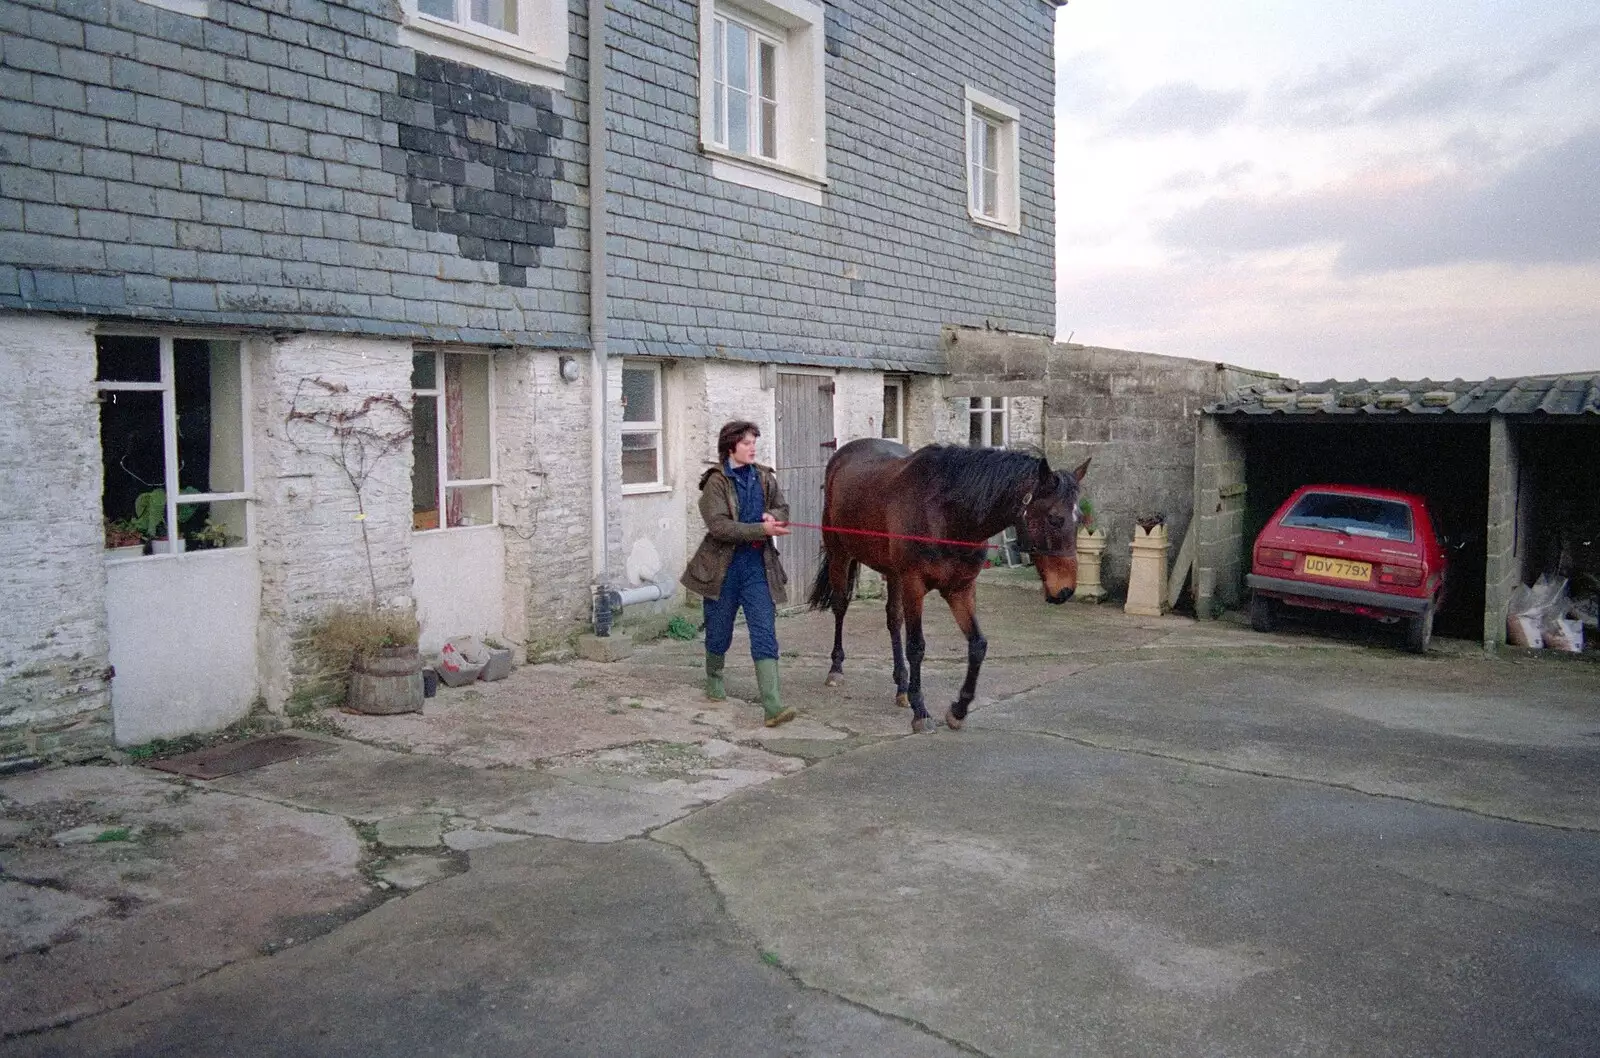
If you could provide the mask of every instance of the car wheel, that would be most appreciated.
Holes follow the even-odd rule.
[[[1262,633],[1269,633],[1273,631],[1276,625],[1277,613],[1277,601],[1267,596],[1257,594],[1252,596],[1249,609],[1251,627],[1256,631]]]
[[[1406,619],[1404,624],[1405,646],[1408,651],[1414,653],[1425,653],[1431,640],[1435,609],[1435,605],[1431,604],[1422,613]]]

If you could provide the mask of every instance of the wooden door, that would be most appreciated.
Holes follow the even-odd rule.
[[[834,381],[829,376],[782,373],[777,375],[777,438],[775,452],[779,482],[789,503],[791,520],[814,525],[821,524],[825,467],[836,447],[833,412]],[[818,568],[821,533],[814,529],[799,528],[778,543],[789,579],[789,605],[803,603]]]

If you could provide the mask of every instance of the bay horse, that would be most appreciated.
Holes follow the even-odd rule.
[[[920,683],[925,650],[922,620],[925,595],[936,589],[946,601],[969,646],[966,679],[944,719],[952,730],[964,724],[988,646],[975,617],[975,583],[987,557],[987,539],[1015,525],[1020,546],[1031,553],[1047,602],[1060,605],[1074,594],[1077,576],[1076,535],[1080,486],[1088,461],[1069,474],[1052,471],[1045,458],[1014,450],[931,445],[912,453],[904,444],[868,437],[842,445],[826,465],[821,564],[807,602],[812,610],[832,609],[836,622],[828,687],[839,684],[843,669],[842,625],[863,563],[886,577],[888,628],[893,649],[897,704],[913,709],[912,732],[932,731]]]

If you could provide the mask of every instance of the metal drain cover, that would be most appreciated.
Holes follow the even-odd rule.
[[[150,768],[200,779],[207,780],[250,770],[301,756],[328,753],[335,749],[334,744],[292,735],[271,735],[245,742],[219,745],[149,763]]]

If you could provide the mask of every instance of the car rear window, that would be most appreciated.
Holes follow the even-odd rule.
[[[1410,507],[1404,502],[1340,494],[1312,492],[1302,497],[1279,523],[1286,527],[1320,529],[1342,532],[1356,536],[1365,536],[1407,542],[1413,541],[1413,527]]]

